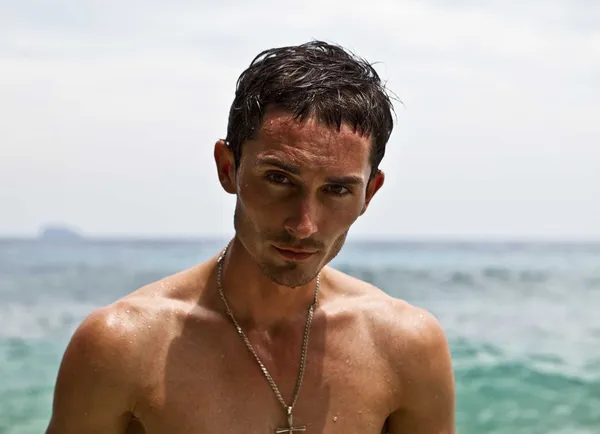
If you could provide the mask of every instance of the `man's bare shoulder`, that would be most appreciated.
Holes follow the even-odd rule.
[[[100,361],[102,353],[107,356],[107,360],[122,362],[117,355],[133,358],[138,354],[143,353],[147,356],[149,350],[155,347],[160,348],[177,333],[182,319],[197,307],[197,302],[205,285],[206,265],[202,265],[182,271],[145,285],[108,305],[97,308],[85,318],[76,330],[71,340],[71,345],[88,346],[97,353]]]
[[[374,285],[334,269],[328,268],[328,278],[337,289],[338,297],[348,310],[353,311],[367,319],[369,327],[380,342],[381,346],[391,353],[391,358],[396,354],[404,359],[408,352],[412,355],[421,359],[442,352],[446,352],[448,348],[445,333],[440,323],[432,313],[423,308],[415,306],[404,300],[392,296],[388,293]]]
[[[388,433],[415,432],[432,432],[450,434],[454,433],[455,386],[449,346],[445,333],[439,321],[431,312],[389,295],[384,291],[367,282],[334,271],[329,273],[330,278],[339,286],[338,297],[344,305],[344,310],[354,312],[356,317],[360,317],[365,328],[369,331],[378,356],[386,360],[394,386],[393,409],[388,421]],[[346,295],[340,296],[345,289]]]
[[[184,271],[149,284],[110,304],[95,309],[81,322],[73,334],[63,356],[57,377],[51,421],[47,433],[102,432],[124,432],[131,419],[143,390],[153,386],[153,382],[160,381],[160,374],[171,341],[177,336],[184,318],[194,307],[194,299],[201,285],[200,269]]]

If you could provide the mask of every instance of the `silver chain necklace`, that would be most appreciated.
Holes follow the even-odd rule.
[[[296,384],[292,401],[290,405],[286,404],[275,382],[255,351],[252,345],[241,327],[235,318],[224,294],[222,284],[223,263],[229,244],[223,251],[218,260],[217,286],[221,298],[226,308],[227,313],[235,326],[238,333],[257,362],[261,370],[268,381],[278,400],[282,405],[286,413],[288,423],[288,427],[276,429],[276,433],[280,434],[285,433],[292,434],[299,431],[306,431],[306,426],[293,426],[293,419],[292,412],[298,398],[306,364],[306,360],[308,341],[313,314],[317,303],[317,299],[320,285],[320,275],[317,276],[316,285],[313,301],[308,311],[308,316],[305,327],[300,362],[300,367]]]

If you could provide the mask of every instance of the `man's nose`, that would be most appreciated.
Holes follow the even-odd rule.
[[[297,202],[294,212],[285,222],[285,229],[292,235],[298,239],[306,239],[318,231],[317,220],[317,205],[313,198],[304,197]]]

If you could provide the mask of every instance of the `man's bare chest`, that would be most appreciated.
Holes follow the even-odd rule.
[[[189,342],[172,342],[160,371],[156,371],[136,409],[136,415],[144,426],[148,434],[171,433],[175,434],[243,432],[252,433],[275,433],[289,427],[285,410],[258,364],[244,345],[230,336],[210,343],[211,351],[198,352],[189,346]],[[306,357],[306,366],[297,402],[293,409],[293,426],[305,429],[306,434],[342,433],[379,434],[392,406],[394,391],[389,370],[375,352],[368,350],[368,342],[333,342],[325,336],[315,334]],[[300,352],[297,347],[297,358],[291,349],[288,357],[270,358],[263,352],[264,362],[287,405],[291,403],[298,373]]]

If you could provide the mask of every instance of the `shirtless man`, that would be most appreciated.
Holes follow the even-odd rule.
[[[389,296],[380,289],[326,266],[341,249],[351,225],[362,215],[385,179],[378,167],[393,127],[392,104],[372,65],[337,46],[313,41],[303,45],[270,50],[259,55],[240,78],[230,114],[226,140],[217,140],[214,150],[218,178],[225,191],[236,196],[234,240],[210,260],[146,286],[90,314],[76,330],[63,357],[56,384],[52,415],[47,434],[224,434],[228,433],[349,434],[454,434],[454,378],[447,341],[438,322],[430,313]]]

